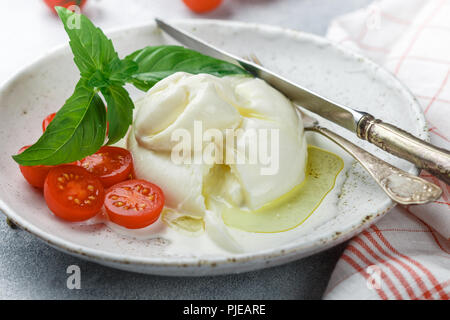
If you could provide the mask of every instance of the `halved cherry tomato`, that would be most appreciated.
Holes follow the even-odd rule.
[[[204,13],[212,10],[216,8],[221,4],[222,0],[183,0],[184,3],[193,11],[197,13]]]
[[[65,220],[72,221],[82,221],[93,217],[100,211],[104,203],[105,193],[103,186],[98,178],[81,167],[72,165],[63,165],[51,169],[47,176],[44,186],[44,196],[48,207],[55,215]]]
[[[159,217],[164,205],[164,195],[161,189],[157,186],[145,180],[128,180],[115,185],[110,188],[106,191],[105,204],[106,211],[110,220],[117,224],[130,229],[134,229],[143,228],[155,222]]]
[[[54,118],[56,114],[57,113],[52,113],[50,114],[43,120],[42,125],[43,131],[44,133],[46,129],[50,123]]]
[[[128,179],[133,178],[133,162],[131,153],[127,150],[122,148],[109,146],[103,146],[95,154],[88,156],[80,161],[80,165],[91,173],[97,176],[101,181],[105,188],[107,188],[115,184]]]
[[[49,172],[54,166],[36,165],[38,166],[25,166],[19,165],[20,170],[22,174],[29,184],[30,184],[35,187],[42,188],[44,187],[44,182]],[[21,148],[18,153],[20,154],[21,153],[25,150],[31,146],[29,145]]]

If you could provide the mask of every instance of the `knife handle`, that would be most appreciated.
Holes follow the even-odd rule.
[[[394,155],[407,160],[415,164],[418,168],[426,170],[450,186],[450,151],[439,148],[417,138],[409,133],[390,124],[382,122],[381,120],[377,119],[370,115],[366,115],[358,122],[358,136],[363,139]]]

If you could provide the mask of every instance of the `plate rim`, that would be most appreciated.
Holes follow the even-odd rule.
[[[259,262],[279,257],[292,260],[310,255],[341,243],[373,224],[382,217],[397,204],[390,199],[385,206],[361,220],[348,223],[340,228],[343,232],[333,236],[331,231],[326,234],[313,238],[306,244],[288,244],[270,249],[256,252],[234,254],[230,256],[218,256],[202,258],[196,257],[177,257],[177,259],[162,256],[156,257],[139,257],[113,253],[84,246],[63,239],[41,230],[18,215],[0,198],[0,211],[17,226],[57,249],[77,256],[99,262],[126,265],[138,265],[150,267],[188,267],[197,268],[206,266],[215,267],[238,263]],[[359,59],[361,63],[368,64],[384,73],[384,77],[390,78],[390,84],[399,87],[403,95],[411,102],[408,107],[417,114],[418,126],[423,129],[419,134],[422,139],[429,141],[430,137],[425,118],[418,101],[408,88],[393,74],[363,55],[328,39],[318,35],[283,27],[265,24],[211,19],[169,19],[174,23],[190,24],[193,26],[201,24],[214,24],[220,27],[231,26],[235,28],[257,28],[264,32],[281,33],[300,38],[307,39],[315,43],[327,44],[338,50],[344,55],[350,56],[354,59]],[[66,43],[54,47],[39,56],[31,62],[25,65],[0,84],[0,95],[16,80],[31,68],[38,66],[45,59],[66,49],[70,46]],[[104,33],[111,37],[123,32],[145,28],[156,28],[155,22],[150,22],[109,29]],[[413,165],[409,171],[416,174],[420,171]],[[256,265],[253,269],[259,269]]]

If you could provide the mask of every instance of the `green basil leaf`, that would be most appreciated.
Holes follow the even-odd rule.
[[[136,72],[138,68],[137,64],[133,61],[125,60],[121,60],[118,58],[113,60],[111,64],[107,68],[104,72],[98,70],[93,73],[88,80],[88,85],[95,88],[107,87],[111,85],[123,86],[126,82],[130,80],[131,76]]]
[[[131,60],[124,59],[122,61],[118,58],[115,59],[108,65],[107,72],[109,75],[109,79],[110,83],[118,85],[124,85],[138,69],[137,63]]]
[[[74,55],[74,61],[81,73],[82,77],[90,78],[92,74],[98,70],[104,71],[111,62],[118,56],[114,49],[112,42],[104,34],[101,29],[95,27],[91,21],[84,15],[75,13],[62,7],[54,7],[65,26],[64,27],[70,39],[70,46]]]
[[[128,129],[132,122],[133,118],[133,111],[134,105],[127,91],[123,87],[111,85],[111,86],[100,89],[106,101],[108,107],[107,118],[109,124],[108,133],[108,144],[116,143],[119,140],[127,133]]]
[[[180,46],[165,45],[159,46],[146,47],[129,55],[124,59],[133,61],[137,63],[138,69],[132,77],[130,82],[139,89],[146,91],[159,81],[172,74],[181,71],[193,74],[206,73],[220,77],[237,74],[250,75],[247,71],[236,65],[204,55],[198,52]]]
[[[83,158],[96,152],[104,143],[106,131],[106,110],[103,102],[94,89],[87,86],[85,80],[80,80],[76,87],[74,92],[57,113],[55,117],[46,130],[37,142],[20,154],[13,156],[14,160],[24,166],[43,165],[56,165],[64,163],[69,163]]]
[[[87,82],[87,85],[93,88],[97,88],[106,87],[110,85],[110,82],[108,76],[104,73],[98,70],[91,75]]]

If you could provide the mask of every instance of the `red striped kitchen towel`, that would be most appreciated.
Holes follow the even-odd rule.
[[[423,172],[422,176],[440,185],[443,190],[442,198],[430,204],[418,206],[397,206],[387,216],[355,238],[351,240],[337,264],[324,295],[324,299],[450,299],[450,188],[444,183]],[[450,0],[384,0],[375,2],[367,8],[345,15],[333,21],[327,35],[331,40],[359,51],[395,74],[402,82],[408,86],[421,103],[428,123],[432,143],[450,150]]]

